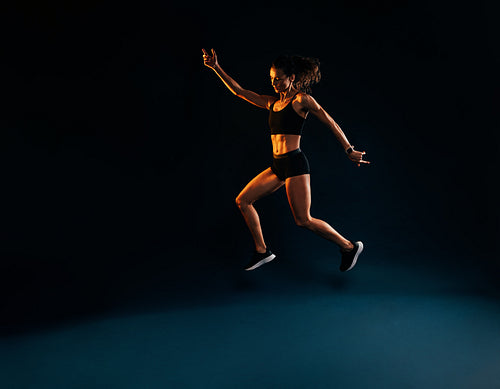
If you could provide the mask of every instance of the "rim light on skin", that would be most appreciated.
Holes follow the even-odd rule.
[[[293,82],[295,79],[295,75],[288,76],[284,73],[282,69],[278,69],[271,67],[270,71],[270,75],[271,83],[276,93],[280,93],[282,100],[286,99],[287,95],[290,91],[294,90],[293,86]]]

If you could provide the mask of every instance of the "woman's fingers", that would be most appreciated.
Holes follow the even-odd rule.
[[[209,62],[215,58],[211,56],[210,56],[206,50],[204,49],[202,49],[203,54],[203,58],[205,62],[205,63]]]
[[[358,165],[356,166],[361,166],[362,162],[364,164],[370,164],[370,162],[368,161],[363,160],[363,156],[367,153],[365,151],[361,152],[357,151],[355,151],[349,155],[350,159]]]
[[[214,49],[212,47],[211,51],[212,55],[208,54],[208,52],[203,48],[202,48],[204,64],[209,67],[214,68],[217,63],[217,56]]]
[[[203,60],[205,65],[209,67],[213,67],[215,65],[216,61],[215,53],[213,49],[212,50],[213,56],[212,56],[203,48],[202,47],[203,56]]]
[[[208,53],[203,47],[202,49],[203,55],[204,57],[216,59],[216,57],[217,57],[215,52],[213,48],[211,49],[212,55],[208,54]]]

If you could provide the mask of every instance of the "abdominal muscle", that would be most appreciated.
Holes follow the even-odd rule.
[[[300,147],[300,141],[301,137],[300,135],[282,134],[272,134],[271,137],[273,148],[273,154],[278,155],[284,154],[297,149]]]

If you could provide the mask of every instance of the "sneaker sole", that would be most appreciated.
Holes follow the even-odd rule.
[[[362,242],[360,241],[356,242],[358,245],[358,250],[355,255],[353,261],[351,265],[348,269],[345,270],[346,272],[352,269],[356,264],[357,260],[359,256],[363,250],[364,247]]]
[[[251,267],[245,269],[246,271],[250,271],[255,269],[261,266],[262,265],[267,263],[273,260],[276,256],[275,254],[271,254],[271,255],[261,260]]]

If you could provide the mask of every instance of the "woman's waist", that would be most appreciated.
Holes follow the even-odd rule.
[[[276,159],[283,159],[285,158],[294,156],[294,155],[302,153],[302,150],[299,148],[292,150],[285,153],[279,154],[277,154],[273,153],[273,158]]]
[[[271,135],[271,138],[273,146],[273,154],[278,155],[284,154],[300,148],[300,143],[301,135],[282,134],[277,135]]]

